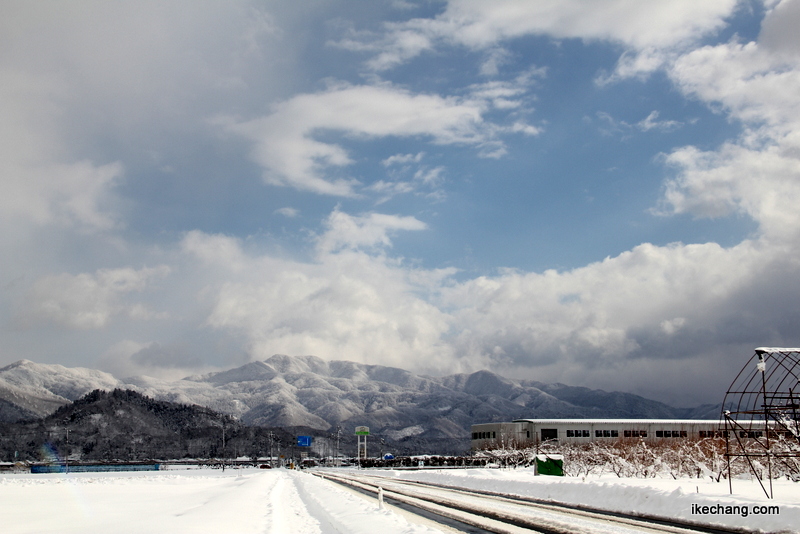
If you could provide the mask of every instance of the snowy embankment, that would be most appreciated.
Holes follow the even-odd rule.
[[[800,532],[800,484],[785,480],[773,480],[775,499],[767,499],[757,481],[746,479],[733,480],[734,495],[730,495],[728,481],[715,482],[710,479],[682,478],[642,479],[618,478],[612,475],[590,475],[585,478],[534,476],[532,469],[456,469],[451,470],[395,471],[374,472],[385,476],[430,482],[480,490],[514,494],[565,503],[576,504],[612,511],[648,515],[714,525],[743,528],[764,532]]]
[[[92,473],[49,475],[0,475],[0,512],[3,533],[116,534],[163,533],[218,533],[324,534],[338,532],[373,534],[377,532],[396,534],[434,534],[440,531],[408,523],[404,518],[378,508],[376,504],[305,473],[279,469],[268,471],[247,469],[222,471],[200,470],[149,473]]]

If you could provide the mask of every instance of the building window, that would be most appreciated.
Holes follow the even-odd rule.
[[[611,437],[619,437],[619,435],[618,430],[611,430]]]
[[[595,433],[595,437],[602,437],[602,431],[600,430],[596,430]]]
[[[647,432],[642,430],[627,430],[625,431],[624,432],[624,437],[629,437],[633,438],[638,437],[647,437]]]
[[[552,439],[558,439],[558,430],[556,429],[541,429],[541,437],[542,441],[544,441]]]
[[[664,432],[660,430],[657,430],[656,433],[656,437],[664,437]]]
[[[575,431],[571,430],[566,430],[566,437],[570,438],[571,437],[575,437]]]

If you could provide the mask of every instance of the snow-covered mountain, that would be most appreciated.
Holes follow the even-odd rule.
[[[21,360],[0,369],[0,399],[14,406],[25,414],[33,414],[40,417],[48,415],[63,405],[95,389],[109,390],[119,387],[125,387],[123,383],[111,375],[101,371],[83,368],[68,368],[60,365],[48,364],[40,364],[27,360]],[[10,418],[0,418],[0,420],[10,420]],[[10,411],[12,407],[6,407]]]
[[[368,425],[374,433],[396,440],[415,437],[427,439],[465,437],[470,424],[526,417],[590,417],[659,418],[692,417],[693,411],[678,409],[632,394],[508,379],[487,371],[438,377],[418,376],[402,369],[342,361],[325,361],[317,357],[276,355],[264,361],[252,362],[234,369],[172,381],[165,381],[147,377],[133,377],[122,381],[96,370],[39,364],[24,360],[0,369],[0,402],[0,419],[6,413],[30,413],[42,416],[94,389],[110,390],[116,388],[132,389],[156,399],[208,407],[237,417],[246,424],[269,426],[305,426],[321,430],[332,430],[339,426],[347,433],[356,425]]]

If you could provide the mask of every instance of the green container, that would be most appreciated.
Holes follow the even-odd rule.
[[[535,462],[535,475],[564,476],[563,465],[563,458],[557,457],[538,455]]]

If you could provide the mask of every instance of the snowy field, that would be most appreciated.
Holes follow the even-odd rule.
[[[248,469],[219,471],[202,469],[131,473],[94,473],[41,475],[21,474],[0,475],[0,512],[3,533],[207,533],[313,534],[322,533],[437,533],[432,527],[408,523],[406,519],[342,488],[301,471]],[[734,482],[734,496],[728,495],[728,484],[694,479],[673,480],[635,479],[534,477],[530,470],[473,469],[469,470],[373,471],[384,476],[421,480],[518,494],[609,509],[743,527],[762,532],[800,532],[800,484],[784,481],[775,482],[776,500],[766,500],[756,482],[741,479]],[[738,506],[736,514],[692,514],[699,506]],[[756,513],[763,506],[777,506],[780,513],[768,515]]]

